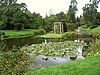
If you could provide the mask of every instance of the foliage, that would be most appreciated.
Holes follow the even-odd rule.
[[[97,0],[90,0],[91,3],[86,4],[84,8],[83,6],[83,13],[84,19],[86,23],[94,25],[95,24],[96,24],[97,19],[98,21],[96,14],[97,16],[97,8],[100,1],[100,0],[99,1]]]
[[[100,39],[100,32],[93,32],[93,37],[99,39]]]
[[[0,29],[7,29],[14,30],[12,29],[19,30],[23,29],[26,28],[24,29],[32,28],[37,29],[41,27],[42,27],[43,23],[41,22],[43,21],[41,16],[40,15],[40,14],[33,13],[33,15],[30,11],[29,12],[25,3],[18,4],[15,0],[11,0],[9,1],[9,0],[6,1],[6,0],[2,0],[0,6],[0,18],[1,16],[0,21]],[[11,1],[14,1],[15,1],[16,2],[14,2],[8,3]],[[5,3],[5,2],[8,2],[7,5],[8,4],[7,6]],[[2,2],[4,1],[4,3]]]
[[[5,33],[1,31],[0,32],[0,40],[3,40],[4,36],[5,38]]]
[[[97,25],[94,25],[90,26],[90,29],[93,29],[97,27]]]
[[[74,24],[74,28],[77,29],[78,29],[79,26],[80,28],[80,24],[81,23],[77,22]]]
[[[0,0],[0,4],[2,4],[4,6],[8,6],[14,3],[16,3],[17,0]]]
[[[40,14],[38,14],[34,12],[35,13],[32,13],[31,21],[32,23],[32,28],[37,29],[38,29],[39,25],[38,27],[37,24],[38,20],[37,22],[38,16],[40,16]]]
[[[43,25],[44,27],[43,28],[47,31],[45,32],[50,32],[51,31],[50,26],[51,26],[50,23],[50,19],[46,14],[46,16],[43,21]]]
[[[70,57],[74,57],[78,55],[78,53],[77,48],[81,46],[84,46],[86,44],[82,42],[81,42],[67,41],[65,42],[50,42],[46,44],[45,43],[41,44],[34,44],[30,46],[26,47],[23,47],[22,49],[31,54],[36,55],[34,56],[40,55],[44,55],[50,57],[58,56],[61,57],[65,57],[69,56]]]
[[[83,37],[89,37],[98,38],[99,40],[100,36],[100,32],[98,31],[100,31],[99,27],[98,27],[94,29],[90,29],[86,27],[80,27],[79,31],[80,31],[81,34],[78,36]]]
[[[36,35],[41,35],[46,34],[46,31],[44,29],[41,29],[33,31],[33,34]]]
[[[100,56],[95,56],[93,57],[87,57],[86,59],[82,60],[75,61],[67,63],[55,65],[54,66],[44,67],[34,70],[32,70],[24,74],[25,75],[99,75],[100,73],[99,69],[100,71]]]
[[[26,9],[26,5],[24,3],[20,4],[15,3],[15,4],[10,5],[6,8],[5,8],[3,16],[4,25],[5,24],[7,29],[11,29],[19,30],[25,27],[23,26],[26,25],[28,21],[27,17],[26,19],[26,13],[25,15]],[[10,28],[10,27],[11,27],[12,28]]]
[[[77,37],[76,33],[74,32],[66,32],[61,36],[65,39],[76,39]]]
[[[97,40],[90,42],[90,46],[87,52],[87,55],[90,56],[100,55],[100,40],[99,39],[95,39]]]
[[[100,12],[97,12],[96,15],[96,24],[99,25],[100,25]]]
[[[1,37],[2,33],[0,30],[0,35]]]
[[[31,62],[34,62],[30,59],[32,58],[29,58],[28,54],[26,54],[23,50],[19,49],[18,50],[15,46],[14,48],[10,50],[6,50],[4,47],[0,46],[0,74],[3,75],[21,75],[25,72],[29,70],[30,70],[31,67],[30,66]]]
[[[67,14],[65,14],[62,10],[60,13],[56,14],[57,19],[55,20],[63,23],[64,31],[65,33],[67,31],[67,27],[66,23],[67,19]]]
[[[43,21],[42,16],[39,15],[37,19],[37,22],[38,28],[43,28]]]
[[[62,22],[64,26],[64,32],[68,31],[67,30],[66,22],[67,20],[67,15],[62,11],[58,13],[54,15],[55,14],[48,16],[47,14],[46,17],[44,19],[43,25],[44,24],[43,26],[47,33],[48,32],[53,31],[54,27],[53,29],[54,26],[53,25],[54,22]]]
[[[70,3],[69,9],[67,15],[68,18],[67,19],[68,22],[73,22],[74,24],[75,20],[75,14],[77,10],[77,1],[75,0],[71,0],[71,5]]]
[[[66,15],[63,11],[57,14],[56,15],[58,19],[58,21],[62,21],[66,20]]]

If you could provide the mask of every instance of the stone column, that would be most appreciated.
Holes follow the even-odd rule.
[[[61,32],[61,23],[59,23],[60,29],[60,34]]]
[[[62,26],[62,34],[64,32],[63,27],[63,23]]]
[[[54,22],[54,33],[56,33],[55,24]]]

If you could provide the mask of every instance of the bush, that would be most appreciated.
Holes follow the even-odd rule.
[[[0,32],[0,36],[3,36],[1,35],[5,36],[5,33],[1,31]]]
[[[91,42],[90,45],[89,49],[88,50],[87,55],[90,56],[100,55],[100,40],[96,39],[96,40]]]
[[[0,35],[1,37],[2,33],[0,30]]]
[[[84,36],[85,38],[90,37],[96,38],[100,39],[100,32],[93,31],[90,29],[80,28],[80,33],[82,34],[79,36],[83,38]]]
[[[74,28],[77,29],[80,25],[80,23],[78,22],[74,24]]]
[[[41,29],[33,31],[34,35],[41,35],[46,34],[46,31],[44,29]]]
[[[30,69],[31,60],[29,58],[28,54],[26,54],[23,50],[19,49],[18,50],[15,46],[13,49],[9,50],[5,50],[4,47],[0,47],[0,74],[3,75],[22,75],[22,74]]]
[[[97,25],[94,25],[90,26],[90,29],[93,29],[97,27]]]
[[[93,38],[95,38],[100,39],[100,32],[92,32],[93,34]]]
[[[67,32],[65,33],[61,36],[65,39],[76,39],[77,38],[77,34],[74,32]]]

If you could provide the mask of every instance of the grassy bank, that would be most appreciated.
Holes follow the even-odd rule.
[[[74,32],[67,32],[60,34],[50,33],[43,35],[38,36],[39,38],[50,39],[71,39],[76,38],[76,33]]]
[[[35,34],[39,32],[39,29],[35,30],[37,29],[25,29],[23,30],[18,31],[16,30],[0,30],[0,31],[5,33],[5,38],[18,38],[25,37],[37,35]]]
[[[100,26],[97,27],[93,29],[92,30],[96,32],[100,32]]]
[[[48,67],[43,67],[39,69],[33,70],[35,71],[30,71],[24,74],[25,75],[100,75],[100,56],[96,56],[92,57],[89,57],[83,60],[80,60],[69,62],[70,63],[60,64]]]
[[[62,38],[62,35],[64,34],[59,34],[50,33],[43,35],[39,36],[40,38],[49,39],[47,38],[51,39]]]

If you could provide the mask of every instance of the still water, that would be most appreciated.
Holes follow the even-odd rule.
[[[44,43],[45,41],[46,40],[46,42],[57,42],[64,41],[68,41],[64,39],[43,39],[35,37],[25,37],[23,38],[14,38],[8,39],[0,40],[0,45],[5,45],[6,47],[6,48],[10,49],[14,47],[12,46],[21,47],[25,45],[39,44]],[[90,38],[80,38],[78,39],[83,40],[88,43],[92,41],[94,39]],[[72,39],[73,41],[75,40],[73,39]]]
[[[0,40],[0,45],[6,45],[6,48],[9,49],[13,48],[13,46],[20,47],[24,46],[25,45],[39,44],[43,43],[54,42],[58,42],[62,41],[60,42],[64,41],[68,41],[64,39],[44,39],[33,37],[26,37],[24,38],[14,38],[10,39]],[[67,58],[56,57],[52,57],[47,60],[44,60],[48,58],[47,57],[43,55],[40,55],[35,57],[36,63],[33,63],[32,66],[35,67],[41,65],[42,66],[46,66],[56,64],[68,62],[72,61],[69,57]],[[80,52],[80,55],[76,57],[76,61],[77,60],[85,58],[82,56],[82,48],[81,48],[76,49]],[[88,43],[93,40],[89,38],[79,38],[79,40],[85,40],[83,41]],[[75,40],[73,39],[72,39],[73,41]]]

